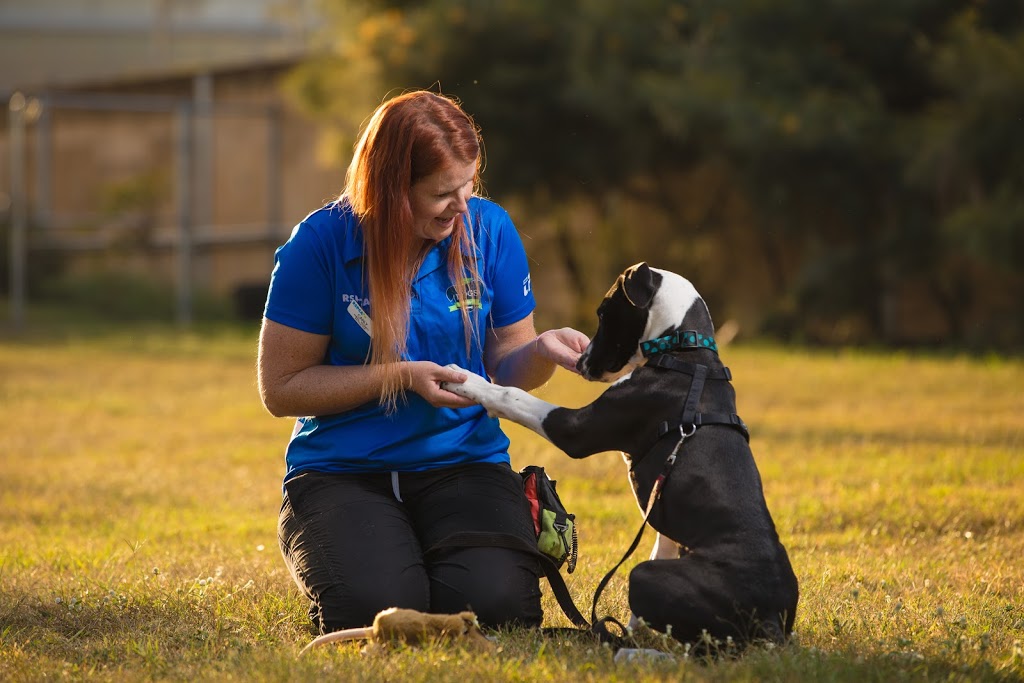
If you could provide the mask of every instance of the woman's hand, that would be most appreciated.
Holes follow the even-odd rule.
[[[404,370],[408,375],[409,380],[408,388],[419,395],[434,407],[459,408],[469,407],[477,404],[473,401],[442,389],[439,385],[443,382],[463,383],[468,377],[465,373],[452,370],[429,361],[409,361],[404,364]]]
[[[578,374],[576,363],[591,341],[586,335],[572,328],[566,327],[561,329],[547,330],[536,337],[535,344],[537,353],[559,366],[570,371]]]
[[[586,335],[569,327],[545,331],[538,336],[531,314],[519,321],[503,327],[493,328],[493,334],[488,334],[484,349],[485,368],[493,382],[500,385],[517,387],[529,391],[540,386],[549,380],[558,366],[575,373],[577,361],[590,342]]]

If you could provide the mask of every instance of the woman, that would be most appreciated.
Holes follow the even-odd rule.
[[[306,217],[277,252],[259,343],[258,379],[263,403],[274,416],[299,416],[286,452],[287,471],[278,531],[282,552],[294,579],[311,601],[310,616],[322,633],[370,624],[378,611],[394,606],[446,614],[472,608],[485,626],[541,624],[539,569],[531,555],[497,546],[426,552],[454,532],[477,531],[515,535],[536,542],[519,475],[510,468],[507,437],[480,406],[440,388],[442,382],[464,382],[465,374],[445,368],[451,362],[503,384],[532,389],[547,381],[557,365],[573,370],[589,339],[570,327],[536,334],[533,319],[534,300],[524,248],[509,216],[498,205],[473,194],[479,183],[481,144],[474,122],[451,99],[419,90],[387,101],[374,112],[356,145],[341,198]]]

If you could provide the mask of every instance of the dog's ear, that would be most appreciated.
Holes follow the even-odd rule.
[[[646,262],[642,262],[629,267],[622,275],[622,287],[627,300],[637,308],[645,309],[649,307],[655,293],[656,288],[654,284],[652,271]]]

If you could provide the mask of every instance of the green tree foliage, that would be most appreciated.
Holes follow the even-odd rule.
[[[685,3],[660,0],[431,0],[416,3],[333,0],[327,56],[296,74],[290,86],[309,109],[336,122],[346,151],[366,113],[388,92],[430,86],[460,99],[484,131],[489,158],[501,160],[487,168],[487,186],[526,200],[534,211],[555,217],[555,241],[571,278],[581,290],[640,257],[700,277],[702,291],[742,312],[744,299],[757,305],[757,322],[778,333],[828,341],[921,339],[933,335],[957,342],[1014,343],[1024,338],[1019,299],[1024,290],[1024,6],[1018,0],[694,0]],[[595,230],[580,230],[558,214],[583,204],[593,207]]]

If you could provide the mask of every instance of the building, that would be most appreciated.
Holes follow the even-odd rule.
[[[23,215],[25,249],[61,252],[69,270],[109,269],[142,272],[178,288],[180,316],[187,318],[190,297],[199,288],[217,295],[260,299],[265,290],[274,251],[305,213],[333,197],[342,184],[342,169],[317,160],[318,129],[285,101],[279,80],[310,54],[316,20],[312,0],[0,0],[0,96],[18,112],[5,111],[0,139],[0,213],[6,208],[11,226]],[[252,315],[252,300],[243,312]]]

